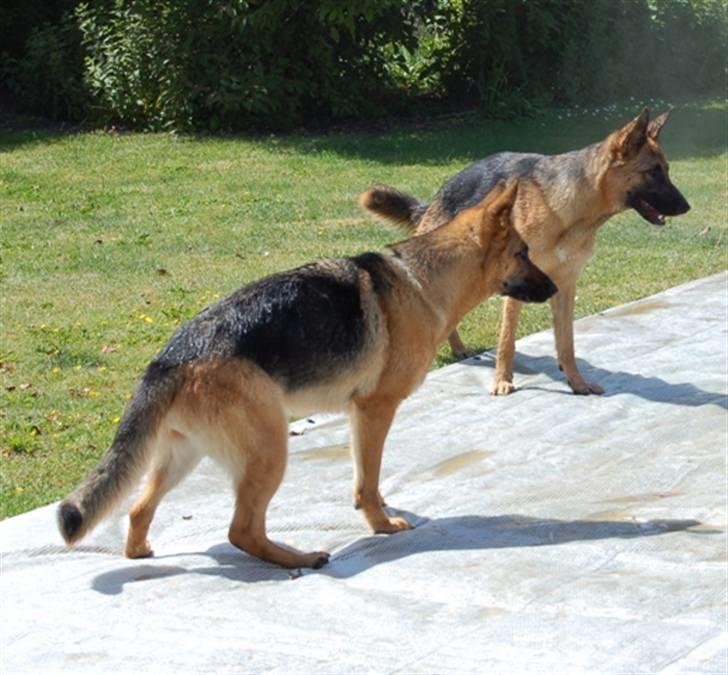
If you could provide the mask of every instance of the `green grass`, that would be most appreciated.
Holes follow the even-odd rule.
[[[0,517],[6,517],[61,498],[87,471],[107,448],[124,405],[145,365],[178,324],[216,298],[257,277],[319,257],[344,255],[378,248],[402,235],[362,214],[356,204],[358,194],[375,181],[389,183],[428,199],[443,180],[471,161],[501,149],[559,152],[589,144],[639,111],[635,109],[580,112],[554,111],[541,117],[509,123],[484,121],[468,115],[384,131],[257,137],[197,138],[162,135],[97,133],[63,134],[41,129],[0,129],[0,490]],[[601,230],[596,254],[582,276],[576,308],[580,317],[726,268],[726,106],[714,105],[677,110],[663,134],[674,180],[694,206],[691,212],[658,230],[630,212],[613,219]],[[467,344],[481,348],[495,345],[500,301],[492,299],[467,317],[462,333]],[[521,335],[550,326],[546,307],[531,307],[522,315]],[[441,350],[435,364],[448,363],[448,349]]]

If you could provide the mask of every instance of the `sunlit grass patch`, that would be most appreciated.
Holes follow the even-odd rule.
[[[78,481],[108,446],[125,405],[145,365],[180,323],[233,289],[260,276],[321,257],[346,255],[380,247],[405,235],[358,211],[357,194],[375,182],[389,183],[425,199],[467,163],[503,149],[561,152],[592,143],[640,111],[642,101],[632,108],[560,111],[517,122],[487,122],[470,115],[384,131],[248,138],[178,137],[160,134],[58,134],[41,131],[0,132],[0,491],[0,518],[58,499]],[[726,106],[716,105],[677,110],[665,129],[664,140],[673,178],[692,204],[692,212],[657,229],[629,211],[602,227],[594,259],[588,264],[578,289],[577,315],[584,316],[726,268]],[[492,299],[467,316],[461,331],[466,344],[485,350],[496,343],[500,300]],[[524,310],[519,328],[522,336],[551,326],[547,306]],[[443,347],[435,364],[450,363],[449,349]]]

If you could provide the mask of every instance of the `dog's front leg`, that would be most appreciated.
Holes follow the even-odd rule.
[[[371,528],[378,533],[392,533],[412,527],[403,517],[388,517],[382,506],[382,500],[379,490],[379,479],[384,442],[400,401],[395,399],[368,399],[352,403],[350,417],[352,436],[352,452],[354,463],[354,502],[362,511]]]
[[[495,376],[489,392],[494,395],[507,395],[513,392],[515,388],[513,384],[513,363],[515,352],[516,333],[520,314],[523,303],[510,297],[505,297],[504,299],[498,347],[497,350]]]
[[[559,292],[550,298],[550,303],[554,326],[554,333],[558,362],[560,367],[566,375],[568,383],[574,393],[584,395],[604,393],[604,389],[598,385],[586,382],[580,373],[576,364],[574,345],[573,325],[576,288],[575,282],[559,283]]]

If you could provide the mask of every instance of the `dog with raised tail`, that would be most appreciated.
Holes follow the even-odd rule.
[[[670,180],[668,164],[658,140],[669,113],[664,113],[650,121],[648,109],[644,109],[637,117],[599,142],[579,150],[553,156],[528,153],[502,152],[472,164],[445,183],[430,202],[426,203],[388,186],[377,187],[365,193],[364,206],[375,214],[418,234],[434,230],[479,201],[498,181],[516,178],[521,182],[513,212],[515,226],[529,247],[529,252],[536,265],[552,278],[560,291],[550,299],[558,362],[575,394],[599,394],[604,392],[600,385],[586,381],[578,370],[575,357],[573,327],[576,284],[582,269],[593,253],[598,228],[614,215],[631,207],[651,224],[664,225],[666,216],[685,214],[690,205]],[[505,395],[513,392],[513,364],[516,332],[522,304],[516,297],[504,300],[492,394]],[[462,358],[469,354],[457,331],[453,331],[449,339],[454,356]]]

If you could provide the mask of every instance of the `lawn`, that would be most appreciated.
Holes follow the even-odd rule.
[[[635,106],[586,111],[557,111],[516,122],[486,121],[468,114],[386,130],[241,137],[178,137],[160,134],[90,133],[67,134],[41,128],[0,127],[0,491],[0,519],[59,499],[82,477],[106,449],[138,375],[177,325],[212,301],[251,279],[322,256],[340,256],[380,247],[404,235],[364,215],[357,207],[358,193],[377,181],[391,184],[427,199],[445,179],[473,160],[503,149],[556,153],[589,144],[640,111]],[[696,105],[677,109],[662,134],[674,181],[692,204],[692,211],[662,228],[652,227],[631,211],[617,217],[602,228],[596,252],[578,288],[577,315],[584,316],[726,268],[727,106]],[[461,334],[468,345],[484,349],[495,345],[500,301],[494,298],[467,317]],[[547,307],[531,307],[521,316],[520,335],[550,327]],[[435,365],[448,363],[449,351],[442,349]]]

